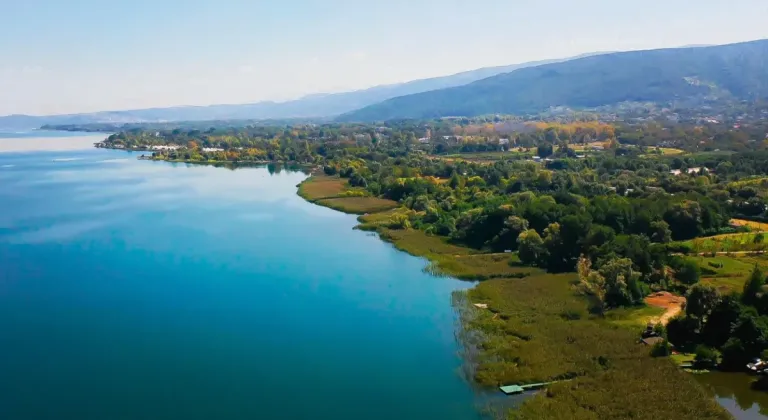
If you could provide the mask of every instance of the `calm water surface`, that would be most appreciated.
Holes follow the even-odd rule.
[[[706,387],[712,391],[717,401],[733,415],[738,420],[749,420],[768,419],[768,392],[751,390],[751,384],[756,377],[741,373],[712,372],[705,374],[698,374],[694,377]]]
[[[477,418],[474,393],[460,377],[451,292],[469,284],[423,274],[424,261],[401,253],[369,234],[353,230],[356,218],[306,203],[295,194],[295,186],[306,176],[296,172],[271,173],[266,168],[230,169],[139,161],[132,153],[86,148],[103,137],[55,139],[54,152],[32,143],[33,152],[18,152],[20,139],[0,139],[0,149],[17,151],[0,154],[0,411],[0,419],[468,419]]]

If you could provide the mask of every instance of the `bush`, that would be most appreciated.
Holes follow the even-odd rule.
[[[671,347],[668,341],[664,340],[653,345],[651,349],[650,355],[653,357],[667,357],[671,355]]]
[[[700,345],[696,347],[695,358],[695,365],[700,368],[711,368],[717,366],[718,362],[719,356],[718,352],[714,349],[710,347],[704,345]]]
[[[725,368],[735,370],[742,370],[749,360],[746,350],[740,339],[733,337],[731,337],[722,348],[722,364]]]
[[[677,253],[688,254],[692,252],[692,248],[690,245],[683,243],[673,243],[666,246],[667,252],[672,253]]]

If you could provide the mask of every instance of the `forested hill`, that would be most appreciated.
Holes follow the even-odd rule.
[[[481,80],[467,85],[395,98],[340,116],[339,121],[369,121],[405,118],[432,118],[450,116],[473,116],[496,113],[507,114],[536,113],[555,106],[565,106],[578,108],[610,105],[627,101],[658,102],[685,99],[743,99],[768,98],[768,39],[743,43],[709,47],[667,49],[607,54],[558,63],[522,69]]]
[[[482,68],[446,76],[416,80],[399,84],[383,85],[356,91],[328,94],[309,95],[299,99],[283,102],[266,101],[249,104],[190,106],[144,109],[50,116],[38,116],[18,115],[0,116],[0,129],[25,129],[38,128],[44,125],[118,124],[133,123],[226,120],[258,120],[300,118],[329,118],[395,97],[463,85],[492,76],[522,68],[565,61],[571,58],[531,62],[504,66]],[[581,55],[590,57],[597,53]]]

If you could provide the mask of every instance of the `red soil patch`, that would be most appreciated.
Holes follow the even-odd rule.
[[[665,325],[675,316],[682,312],[683,306],[686,301],[685,297],[675,295],[668,292],[657,292],[646,297],[645,301],[648,305],[662,308],[667,311],[656,321]]]

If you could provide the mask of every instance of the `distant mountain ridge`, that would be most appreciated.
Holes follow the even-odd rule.
[[[696,98],[728,98],[743,100],[768,98],[768,39],[743,43],[706,47],[695,47],[612,53],[526,68],[490,77],[461,86],[393,98],[341,116],[337,121],[366,121],[408,118],[435,118],[449,116],[472,116],[497,113],[504,114],[536,113],[558,106],[584,108],[615,104],[628,101],[657,102]]]
[[[356,91],[330,94],[311,94],[296,100],[281,102],[266,101],[249,104],[171,107],[48,116],[11,115],[0,117],[0,129],[25,129],[36,128],[46,125],[60,125],[106,123],[160,122],[173,121],[235,120],[256,119],[320,118],[333,117],[396,97],[464,85],[489,77],[523,68],[566,61],[574,58],[565,58],[485,68],[439,77],[417,80],[398,84],[384,85]],[[601,53],[593,53],[576,57],[588,56]]]

